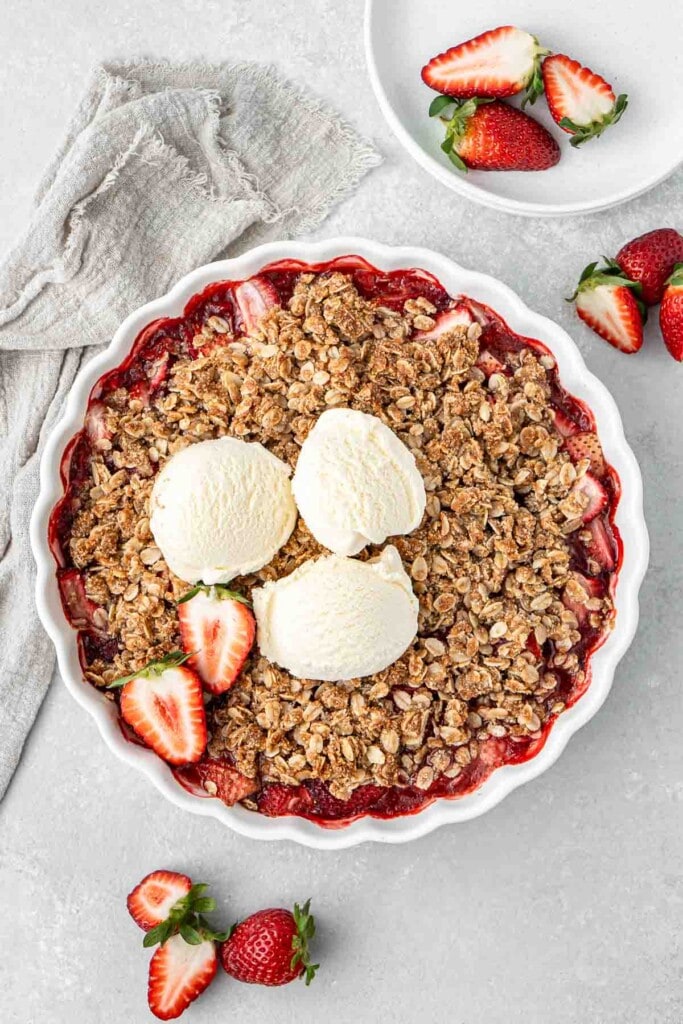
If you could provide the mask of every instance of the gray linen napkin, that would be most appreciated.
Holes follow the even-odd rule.
[[[7,786],[54,669],[54,651],[38,620],[33,598],[34,573],[27,526],[37,494],[39,454],[80,366],[111,337],[121,320],[140,304],[163,293],[177,279],[198,265],[276,237],[313,229],[381,157],[333,113],[262,65],[157,64],[141,62],[101,66],[95,71],[58,152],[42,178],[31,223],[0,268],[0,704],[0,799]]]

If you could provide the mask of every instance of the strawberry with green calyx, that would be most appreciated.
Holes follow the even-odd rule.
[[[564,54],[555,54],[546,58],[543,63],[542,74],[546,97],[551,115],[558,125],[572,136],[571,145],[575,147],[581,145],[589,139],[598,137],[609,127],[619,121],[627,106],[628,98],[625,94],[616,96],[610,84],[599,75]]]
[[[311,963],[308,945],[315,935],[315,921],[310,909],[310,899],[301,907],[295,904],[293,913],[281,908],[267,909],[254,914],[234,926],[220,950],[221,962],[226,972],[237,980],[247,983],[274,986],[284,985],[300,977],[304,978],[307,986],[313,979],[319,965]]]
[[[676,264],[673,272],[666,284],[661,303],[659,319],[661,330],[665,344],[670,354],[679,362],[683,361],[683,262]]]
[[[533,103],[543,90],[543,81],[541,73],[541,58],[550,52],[540,46],[535,36],[514,26],[507,25],[495,28],[457,45],[434,57],[422,68],[421,76],[425,84],[439,92],[455,98],[466,99],[475,97],[494,98],[508,97],[525,90],[524,104]]]
[[[108,688],[121,688],[120,705],[122,717],[145,743],[170,764],[183,765],[199,761],[207,745],[207,729],[201,681],[195,672],[184,664],[192,656],[182,651],[173,651],[160,660],[151,662],[138,671],[114,681]]]
[[[630,354],[639,350],[643,343],[643,326],[648,312],[641,300],[641,284],[629,279],[614,260],[605,258],[605,267],[598,267],[598,262],[591,263],[584,269],[575,292],[567,301],[574,301],[578,315],[588,326],[620,351]]]
[[[215,931],[203,915],[215,911],[215,899],[204,895],[208,887],[204,884],[193,884],[170,908],[167,917],[147,932],[142,945],[147,948],[159,944],[149,964],[148,1001],[150,1009],[157,1018],[164,1020],[175,1019],[206,989],[216,975],[218,960],[216,944],[226,940],[228,933]],[[172,875],[176,873],[154,872],[141,882],[127,899],[137,908],[140,901],[149,902],[145,897],[145,886],[153,884],[156,875]],[[187,876],[175,876],[183,880]]]
[[[204,915],[216,910],[216,900],[205,895],[209,885],[203,883],[191,884],[190,889],[173,904],[166,918],[149,930],[144,937],[143,946],[147,948],[158,944],[162,945],[172,936],[178,934],[190,945],[197,945],[205,939],[223,943],[230,933],[214,931]]]
[[[523,112],[500,101],[477,98],[465,100],[453,100],[445,96],[439,96],[431,103],[429,112],[432,117],[439,116],[446,126],[446,137],[441,147],[454,165],[461,171],[472,169],[493,171],[498,170],[534,171],[549,169],[560,160],[560,150],[557,143],[541,124]]]
[[[182,640],[185,650],[193,652],[189,657],[189,665],[199,676],[206,690],[215,695],[226,692],[234,685],[254,643],[256,629],[254,617],[250,609],[250,603],[244,596],[221,585],[208,586],[199,583],[178,600],[178,615]]]

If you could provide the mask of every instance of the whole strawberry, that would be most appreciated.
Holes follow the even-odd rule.
[[[229,936],[220,949],[221,962],[226,972],[236,979],[246,983],[274,986],[284,985],[304,975],[307,986],[311,982],[319,965],[310,963],[308,944],[315,934],[315,922],[310,910],[310,899],[301,907],[295,904],[293,913],[281,908],[263,910],[252,915],[234,926]]]
[[[676,263],[683,260],[683,236],[677,231],[671,228],[659,228],[646,233],[626,243],[617,254],[616,261],[628,278],[641,284],[643,302],[648,306],[656,304],[661,301],[666,283],[673,271]]]
[[[675,264],[673,273],[668,281],[662,298],[659,317],[660,327],[666,347],[672,356],[678,361],[683,361],[683,262]]]
[[[447,96],[438,96],[430,106],[430,116],[439,116],[446,126],[446,137],[441,147],[457,169],[535,171],[549,169],[561,159],[559,145],[540,123],[516,108],[497,100],[493,101],[477,98],[460,101]],[[454,104],[454,108],[447,117],[443,112]]]

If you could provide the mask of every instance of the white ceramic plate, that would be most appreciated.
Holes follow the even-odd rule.
[[[605,209],[641,194],[671,174],[683,160],[683,123],[679,102],[683,76],[679,45],[683,32],[683,4],[659,1],[644,10],[642,0],[621,0],[613,7],[590,0],[573,0],[567,6],[533,0],[481,0],[468,4],[451,0],[366,0],[365,27],[366,54],[371,82],[384,115],[399,141],[425,169],[451,189],[483,204],[516,213],[539,216],[574,214]],[[435,94],[420,79],[421,68],[433,56],[488,29],[512,23],[533,33],[548,49],[570,55],[602,75],[630,99],[622,120],[603,135],[574,150],[567,135],[553,123],[542,96],[529,111],[560,141],[563,156],[556,166],[544,172],[458,172],[439,148],[444,129],[426,113]]]
[[[648,537],[642,510],[642,485],[639,467],[625,439],[617,407],[603,384],[589,372],[574,342],[557,324],[529,310],[507,286],[488,276],[466,269],[428,249],[385,246],[365,239],[341,238],[315,243],[286,241],[263,245],[239,257],[203,266],[183,278],[168,294],[141,307],[123,322],[106,351],[87,364],[74,383],[61,421],[48,440],[41,464],[41,486],[31,523],[31,539],[38,570],[36,594],[40,616],[55,645],[60,673],[72,695],[94,718],[106,743],[118,757],[143,772],[170,801],[189,811],[214,817],[239,833],[258,839],[290,839],[315,848],[343,848],[366,841],[401,842],[419,837],[444,824],[468,820],[488,810],[519,785],[541,774],[556,760],[572,734],[595,714],[609,692],[616,665],[632,640],[638,620],[638,590],[648,562]],[[210,283],[224,279],[246,279],[274,260],[292,258],[310,262],[326,261],[345,254],[357,254],[384,270],[412,267],[423,268],[435,275],[452,295],[465,294],[494,308],[517,333],[540,339],[555,353],[563,385],[592,408],[606,456],[621,478],[623,493],[615,520],[624,542],[624,557],[615,597],[617,612],[616,627],[592,659],[593,679],[585,695],[556,721],[541,752],[526,763],[498,768],[477,791],[455,800],[440,799],[416,815],[386,820],[363,818],[342,829],[328,829],[295,817],[269,818],[236,806],[229,809],[218,800],[195,797],[182,788],[167,765],[150,750],[126,741],[119,727],[116,706],[83,679],[77,653],[76,634],[64,617],[56,582],[55,563],[47,544],[49,512],[62,494],[59,470],[62,454],[70,438],[82,428],[89,393],[100,376],[123,361],[140,330],[155,318],[180,315],[187,300]]]

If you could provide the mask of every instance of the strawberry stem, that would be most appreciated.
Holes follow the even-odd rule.
[[[199,593],[202,592],[220,599],[233,600],[244,604],[248,607],[252,606],[248,598],[238,592],[233,590],[222,584],[207,585],[200,582],[193,587],[178,599],[176,603],[178,605],[188,602]]]
[[[297,929],[297,933],[293,936],[292,943],[293,955],[291,961],[291,968],[301,967],[301,972],[307,986],[311,983],[320,965],[311,963],[308,944],[315,934],[315,918],[310,912],[310,897],[302,907],[295,903],[293,914]]]
[[[138,678],[147,678],[160,675],[169,668],[179,667],[183,664],[197,652],[193,652],[187,653],[180,650],[174,650],[165,655],[162,659],[150,662],[137,671],[126,676],[118,678],[107,685],[106,689],[112,689],[121,687]]]
[[[175,902],[165,920],[145,934],[142,945],[147,948],[158,944],[162,945],[175,934],[180,934],[184,941],[191,945],[198,945],[207,940],[221,942],[226,940],[229,933],[214,931],[203,915],[216,910],[216,901],[212,898],[204,895],[208,887],[206,884],[200,883],[192,886],[189,892]]]

